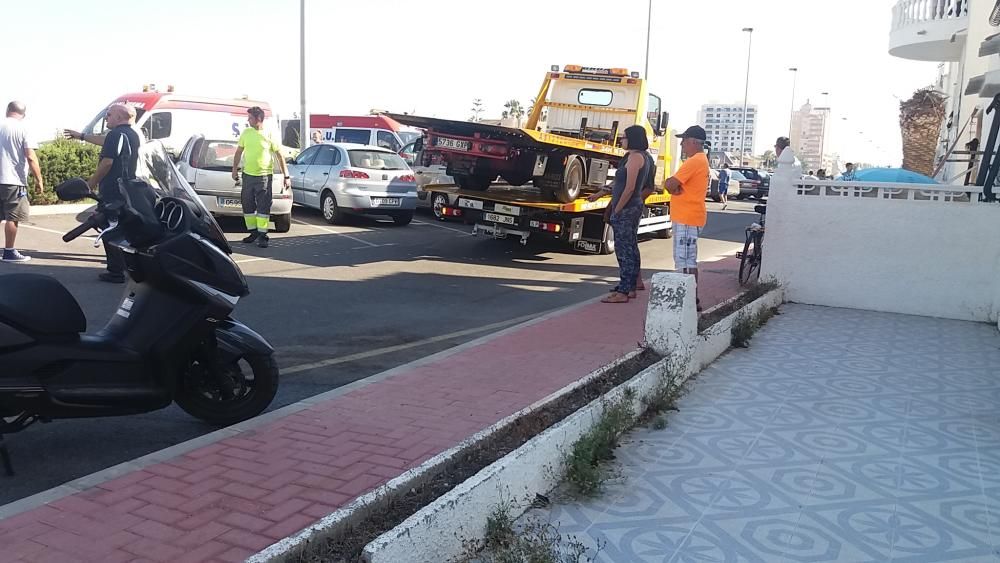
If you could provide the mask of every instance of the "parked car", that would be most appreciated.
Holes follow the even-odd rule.
[[[289,163],[293,197],[296,204],[321,210],[325,220],[333,224],[340,223],[348,213],[390,216],[397,225],[408,225],[413,217],[417,199],[416,180],[412,170],[396,152],[376,146],[346,143],[327,143],[310,146]]]
[[[241,187],[234,182],[231,175],[235,153],[239,142],[235,139],[207,139],[202,135],[193,135],[181,149],[177,164],[178,168],[187,181],[194,189],[208,210],[215,216],[242,216]],[[292,206],[292,194],[284,189],[284,176],[277,171],[272,178],[272,197],[271,220],[276,231],[284,233],[290,231]]]
[[[710,175],[711,179],[709,193],[709,198],[717,202],[721,202],[721,197],[719,194],[719,171],[716,169],[710,169]],[[730,177],[728,183],[728,188],[727,195],[731,198],[740,196],[740,183],[738,179],[734,178],[730,170]]]
[[[440,210],[446,206],[451,206],[458,197],[447,193],[433,190],[434,185],[454,185],[454,179],[446,174],[446,166],[442,163],[425,166],[421,165],[422,159],[422,137],[408,144],[399,153],[412,169],[416,178],[418,206],[430,208],[437,219],[442,220],[447,219]]]
[[[745,177],[745,181],[741,181],[741,194],[738,199],[746,197],[753,197],[760,199],[767,196],[769,191],[769,176],[760,172],[756,169],[751,167],[737,167],[732,169],[739,172]]]

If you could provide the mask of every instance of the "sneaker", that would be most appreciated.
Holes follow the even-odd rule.
[[[242,242],[248,244],[252,243],[256,241],[260,235],[260,231],[253,231],[246,237],[242,239]]]
[[[125,283],[125,278],[124,274],[116,273],[108,271],[99,274],[98,278],[102,281],[110,283],[121,284]]]
[[[26,262],[30,260],[30,256],[25,256],[15,249],[3,249],[2,261],[9,262]]]
[[[260,248],[267,248],[269,244],[269,238],[267,234],[261,233],[257,239],[257,246]]]

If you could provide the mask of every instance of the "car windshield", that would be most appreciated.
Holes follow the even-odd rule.
[[[194,161],[197,168],[209,170],[231,171],[234,157],[239,145],[236,141],[224,140],[207,140],[200,143],[197,150]]]
[[[400,131],[396,133],[404,145],[408,145],[423,135],[419,132],[405,131]]]
[[[756,170],[752,169],[740,169],[739,171],[742,175],[751,180],[760,180],[759,176]]]
[[[738,181],[746,181],[747,179],[745,176],[738,171],[734,170],[730,170],[730,179]]]
[[[352,167],[378,170],[406,170],[408,168],[404,160],[396,154],[388,151],[362,150],[348,150],[350,162]]]
[[[188,201],[197,211],[196,223],[193,227],[194,231],[213,242],[221,249],[228,253],[232,252],[223,232],[194,190],[178,171],[172,159],[159,141],[144,143],[140,149],[136,173],[137,178],[146,181],[156,192],[158,198],[172,197]]]
[[[113,105],[111,104],[102,109],[81,131],[85,134],[101,135],[105,133],[108,129],[106,121],[107,110]],[[140,121],[145,112],[144,109],[136,107],[136,124]],[[137,131],[140,130],[136,126]]]

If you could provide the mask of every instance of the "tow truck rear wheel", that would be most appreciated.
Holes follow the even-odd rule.
[[[554,196],[556,200],[562,203],[569,203],[574,201],[579,197],[584,181],[584,166],[582,160],[578,157],[570,155],[563,174],[563,180],[560,186],[554,190]]]
[[[473,191],[483,191],[487,190],[492,182],[496,179],[496,175],[480,174],[454,174],[454,179],[460,188]]]
[[[604,235],[604,240],[601,246],[601,254],[607,255],[614,254],[615,247],[613,227],[609,224],[605,224]]]

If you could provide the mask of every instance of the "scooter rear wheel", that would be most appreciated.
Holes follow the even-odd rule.
[[[220,366],[203,365],[197,360],[192,363],[184,375],[175,400],[185,412],[209,423],[226,426],[257,416],[269,406],[277,391],[279,379],[279,370],[273,355],[246,356],[232,365]]]

